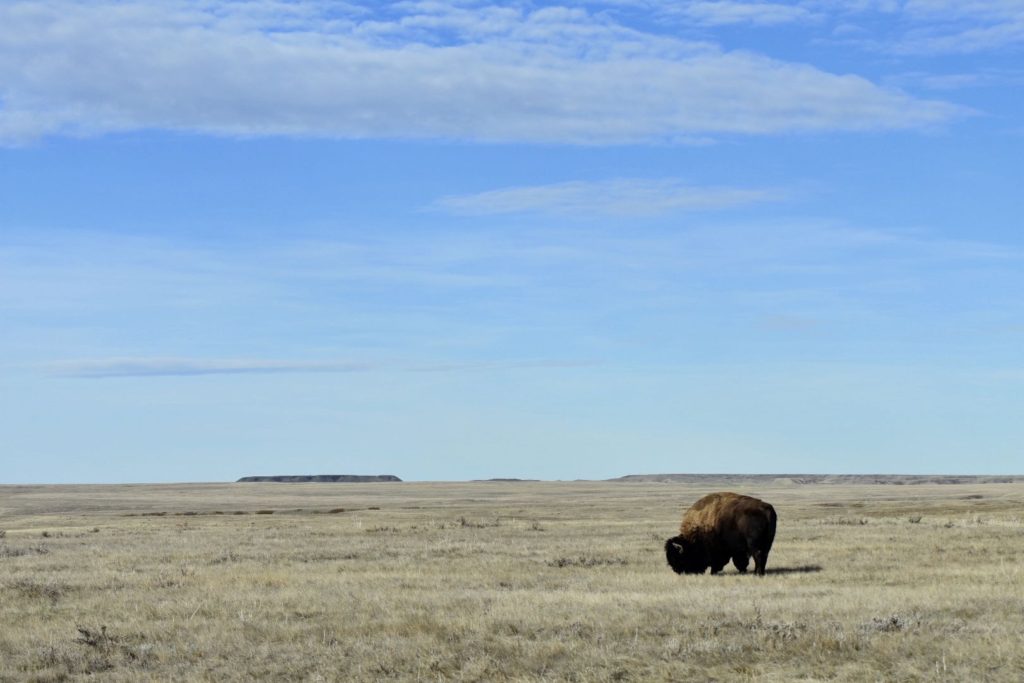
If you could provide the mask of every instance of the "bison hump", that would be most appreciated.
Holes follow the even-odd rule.
[[[715,531],[734,522],[742,516],[751,515],[765,515],[774,518],[774,511],[770,505],[756,498],[730,492],[719,492],[705,495],[697,501],[685,512],[680,528],[680,534],[691,538]]]

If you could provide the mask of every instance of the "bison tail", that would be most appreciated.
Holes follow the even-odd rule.
[[[777,515],[774,507],[769,506],[769,524],[767,540],[766,550],[770,548],[774,540],[776,532],[777,522]]]

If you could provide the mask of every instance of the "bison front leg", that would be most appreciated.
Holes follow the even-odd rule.
[[[749,557],[745,555],[738,555],[733,558],[733,563],[735,567],[739,573],[746,573],[748,568],[749,561]]]

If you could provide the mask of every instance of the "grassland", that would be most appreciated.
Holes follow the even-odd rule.
[[[1024,484],[840,485],[729,481],[727,487],[773,502],[781,517],[767,577],[739,576],[730,566],[722,576],[676,576],[665,564],[661,543],[675,532],[683,509],[715,483],[527,482],[24,487],[0,486],[0,681],[137,680],[224,681],[279,680],[321,681],[436,680],[497,681],[795,681],[1024,681]]]

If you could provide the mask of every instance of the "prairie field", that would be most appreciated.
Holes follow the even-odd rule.
[[[0,486],[0,681],[242,681],[265,680],[328,681],[1024,681],[1024,483],[804,484],[794,480],[730,482],[520,482],[313,484],[287,483],[84,486]],[[721,575],[677,576],[666,565],[662,543],[677,532],[681,512],[701,495],[731,489],[766,499],[778,510],[779,527],[765,577],[738,574],[730,565]]]

